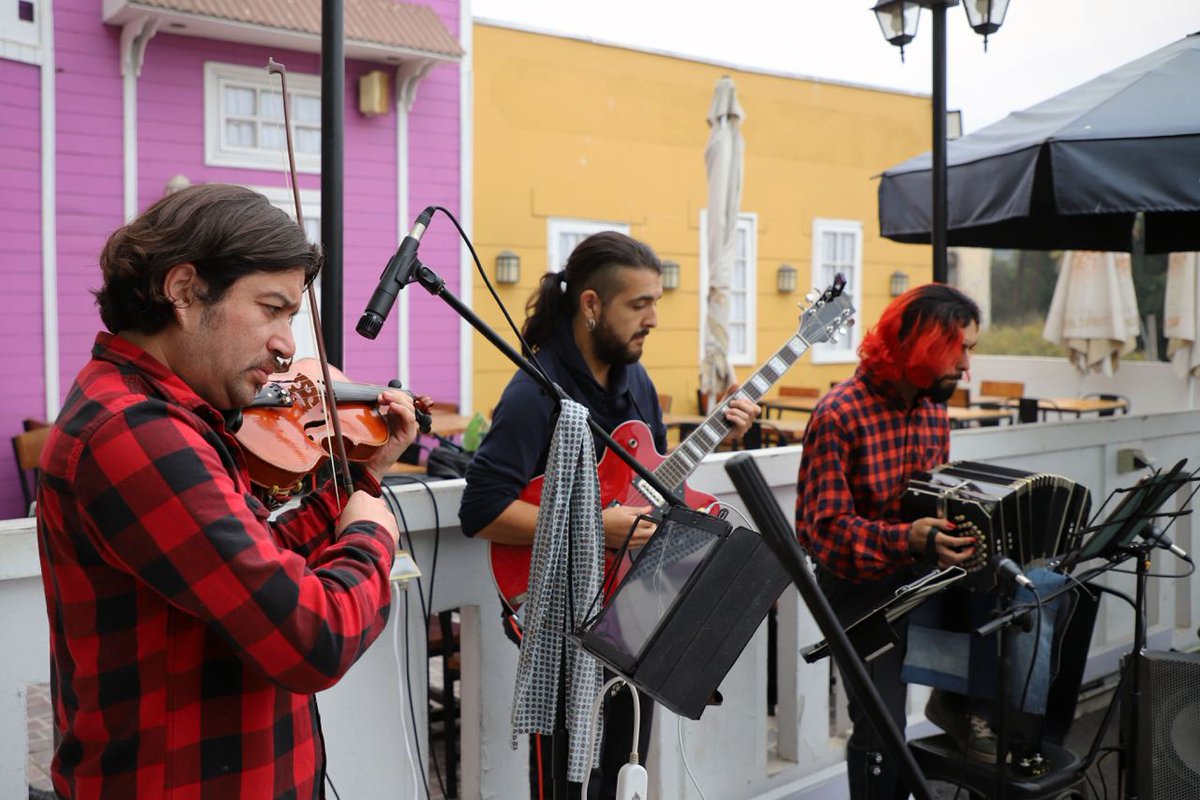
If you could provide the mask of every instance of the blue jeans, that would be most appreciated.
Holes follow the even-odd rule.
[[[980,640],[971,631],[990,620],[994,602],[990,595],[952,590],[929,600],[909,616],[908,645],[902,673],[904,680],[983,699],[994,699],[998,682],[996,639]],[[1066,596],[1059,596],[1028,616],[1033,623],[1028,633],[1017,626],[1010,629],[1010,670],[1006,676],[1007,692],[1013,706],[1031,714],[1044,714],[1055,668],[1053,643],[1060,615],[1066,612]],[[1067,581],[1066,576],[1037,567],[1027,573],[1043,597]],[[1034,594],[1019,586],[1014,596],[1014,605],[1034,602]]]

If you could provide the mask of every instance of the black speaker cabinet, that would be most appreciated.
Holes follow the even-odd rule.
[[[1139,800],[1197,800],[1200,796],[1200,654],[1146,651],[1139,662],[1140,692],[1136,737],[1136,778]]]

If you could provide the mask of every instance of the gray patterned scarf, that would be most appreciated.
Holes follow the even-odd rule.
[[[560,649],[565,647],[566,722],[570,740],[568,780],[582,782],[589,757],[599,751],[599,736],[593,754],[586,753],[591,705],[602,684],[602,669],[595,658],[563,638],[568,608],[573,612],[572,630],[600,590],[603,570],[603,529],[594,445],[584,405],[564,399],[549,450],[533,548],[528,600],[522,610],[524,630],[515,684],[512,717],[514,749],[519,735],[531,733],[553,734],[559,685]]]

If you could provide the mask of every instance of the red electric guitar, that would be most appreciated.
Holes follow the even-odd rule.
[[[722,402],[668,457],[656,452],[651,429],[641,420],[630,420],[617,427],[611,437],[667,487],[682,497],[690,509],[715,508],[716,498],[687,486],[685,481],[705,457],[714,451],[732,428],[725,416],[726,405],[736,397],[745,397],[757,402],[783,374],[813,344],[835,340],[839,329],[849,324],[854,310],[849,298],[843,295],[845,280],[839,275],[831,286],[802,311],[798,331],[745,382],[736,394]],[[660,507],[665,501],[615,453],[606,450],[598,465],[600,496],[604,507],[619,505]],[[492,575],[502,599],[514,613],[526,600],[532,553],[531,545],[509,545],[489,542],[489,555]],[[544,476],[537,476],[520,495],[518,499],[540,505]],[[606,556],[606,571],[612,568],[612,552]]]

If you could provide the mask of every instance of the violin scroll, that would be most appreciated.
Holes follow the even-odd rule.
[[[432,397],[425,395],[417,395],[409,389],[405,389],[400,381],[394,379],[388,383],[389,388],[400,389],[410,396],[413,400],[417,426],[419,431],[424,434],[431,434],[432,418]]]

